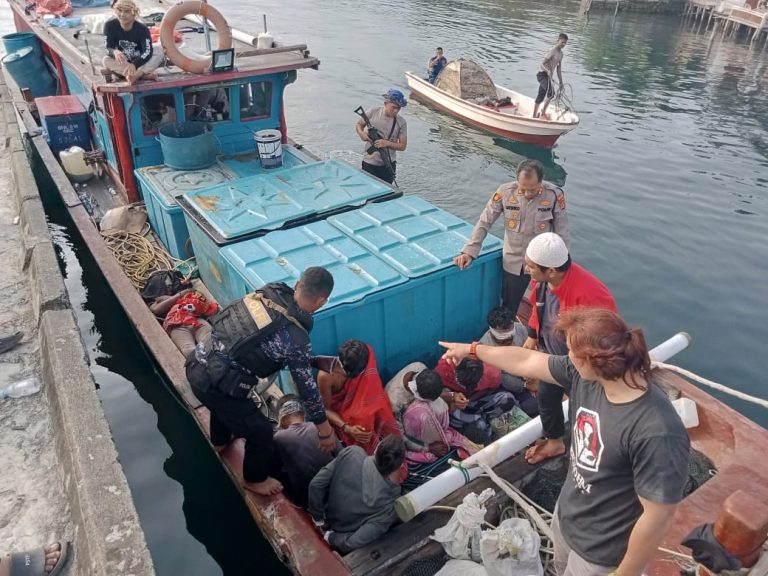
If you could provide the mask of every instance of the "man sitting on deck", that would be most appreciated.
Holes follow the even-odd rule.
[[[158,80],[154,72],[162,63],[165,54],[161,51],[154,51],[149,30],[144,24],[136,20],[140,12],[133,0],[117,0],[112,4],[116,17],[107,21],[104,26],[107,54],[101,62],[108,73],[115,73],[124,78],[130,84],[134,84],[143,78]]]
[[[484,333],[478,342],[491,346],[522,346],[527,339],[528,331],[524,325],[515,321],[515,316],[511,310],[501,305],[491,310],[488,314],[487,319],[490,329]],[[538,405],[537,401],[530,391],[526,389],[523,380],[515,376],[502,371],[501,376],[501,383],[502,387],[512,393],[523,411],[531,417],[538,415]]]
[[[451,427],[460,432],[474,443],[485,445],[492,440],[493,431],[491,425],[491,420],[511,410],[517,403],[513,394],[501,387],[501,372],[496,368],[473,359],[467,359],[455,366],[441,358],[435,370],[440,375],[445,386],[450,391],[442,397],[448,401],[452,411],[450,421]],[[458,401],[457,397],[462,398],[463,402]]]
[[[403,429],[407,437],[418,439],[420,443],[428,448],[426,451],[407,451],[407,458],[411,461],[421,463],[430,463],[446,455],[451,448],[457,448],[462,459],[478,451],[480,447],[449,426],[449,406],[441,397],[443,383],[438,373],[428,369],[420,372],[410,383],[410,388],[414,396],[414,401],[408,406],[403,417]]]
[[[319,471],[333,459],[333,454],[320,449],[317,441],[318,431],[314,423],[305,421],[305,409],[298,396],[290,393],[280,398],[275,407],[278,414],[278,430],[274,436],[276,459],[275,476],[283,484],[286,495],[301,507],[307,507],[308,490],[310,482]]]
[[[437,78],[447,63],[447,59],[443,56],[443,47],[438,47],[434,56],[429,59],[427,70],[428,68],[428,80],[431,84],[435,84]]]
[[[211,320],[213,329],[210,337],[197,347],[194,358],[186,364],[186,374],[195,395],[210,411],[210,439],[216,450],[223,450],[234,437],[246,438],[243,471],[245,488],[265,496],[280,492],[283,484],[270,476],[274,455],[273,431],[271,423],[251,396],[252,390],[260,381],[287,367],[303,401],[309,420],[317,426],[319,447],[328,452],[336,447],[336,438],[326,418],[321,397],[311,371],[311,346],[309,335],[313,323],[312,315],[326,303],[334,285],[333,277],[324,267],[311,267],[306,269],[293,289],[282,283],[270,283],[227,306]]]
[[[561,69],[561,64],[563,56],[562,50],[567,43],[569,38],[566,33],[561,33],[558,38],[557,42],[550,51],[546,54],[536,77],[539,84],[539,88],[534,107],[533,115],[534,119],[539,117],[539,107],[542,102],[544,103],[541,111],[541,117],[547,119],[546,112],[551,100],[555,95],[555,89],[552,77],[556,71],[559,82],[559,90],[562,90],[563,84]]]
[[[393,503],[402,494],[398,481],[405,456],[405,446],[400,436],[388,436],[379,443],[373,456],[367,456],[360,446],[351,446],[343,449],[337,457],[317,474],[310,484],[308,510],[317,526],[327,526],[324,538],[334,548],[343,554],[369,544],[384,534],[397,520]]]
[[[381,138],[373,142],[368,134],[365,122],[361,118],[356,125],[356,133],[365,144],[362,165],[362,170],[371,174],[388,183],[392,183],[396,176],[396,152],[405,150],[407,146],[407,121],[398,114],[401,109],[407,106],[407,100],[401,91],[391,88],[384,96],[384,106],[371,109],[366,112],[372,126],[377,129]],[[388,155],[394,170],[388,168],[382,155]],[[372,143],[377,149],[373,154],[369,154],[368,150]]]
[[[427,369],[426,365],[420,362],[411,362],[404,367],[385,385],[385,391],[389,399],[392,410],[398,425],[403,436],[407,451],[414,452],[424,452],[428,451],[428,447],[422,444],[419,440],[406,436],[403,431],[403,415],[410,404],[414,401],[415,397],[409,386],[412,380],[422,371]]]
[[[568,345],[564,334],[556,329],[557,317],[563,312],[577,308],[604,308],[615,312],[617,308],[611,292],[600,280],[572,261],[563,239],[553,232],[538,235],[528,246],[525,259],[527,269],[532,278],[531,297],[533,308],[529,323],[529,336],[523,348],[559,355],[568,354]],[[545,439],[540,441],[526,452],[526,458],[530,464],[565,453],[564,434],[564,418],[561,405],[564,393],[563,388],[546,382],[539,383],[534,380],[528,380],[525,385],[538,393],[539,410]]]
[[[339,437],[345,445],[360,445],[370,456],[383,437],[400,433],[387,396],[383,388],[376,364],[374,352],[370,346],[358,340],[349,340],[342,344],[336,357],[315,357],[314,362],[319,369],[317,379],[328,419],[332,425],[336,427]]]

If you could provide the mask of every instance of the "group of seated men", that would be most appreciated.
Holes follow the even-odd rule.
[[[274,477],[282,483],[284,491],[294,502],[307,509],[318,525],[322,525],[327,542],[341,552],[347,552],[366,545],[386,532],[395,521],[394,500],[401,495],[401,483],[406,479],[409,466],[436,462],[455,450],[454,458],[465,458],[496,438],[493,420],[517,408],[532,417],[537,413],[537,403],[519,379],[475,360],[465,360],[456,367],[441,359],[433,369],[419,362],[407,364],[383,387],[372,346],[358,340],[349,340],[340,346],[337,356],[316,356],[312,358],[327,417],[338,437],[337,449],[330,453],[319,449],[315,425],[305,420],[304,408],[299,398],[291,393],[277,402],[278,430],[274,435],[275,455]],[[481,342],[501,346],[521,346],[528,333],[508,309],[499,306],[488,314],[489,328]]]
[[[433,369],[418,361],[404,366],[384,387],[372,346],[359,340],[348,340],[341,345],[336,356],[315,356],[311,358],[326,418],[335,433],[335,449],[328,451],[317,442],[321,432],[311,420],[311,410],[297,395],[284,395],[275,406],[279,429],[274,433],[271,463],[264,462],[269,474],[295,503],[305,508],[322,528],[327,542],[342,553],[364,546],[384,534],[395,521],[394,500],[401,495],[401,485],[408,477],[409,466],[444,465],[447,458],[463,459],[508,430],[494,426],[505,414],[516,412],[526,418],[538,412],[537,402],[524,387],[521,380],[477,360],[466,359],[456,366],[441,359]],[[207,319],[220,310],[201,293],[188,288],[173,295],[151,298],[150,310],[163,319],[163,327],[188,360],[193,360],[202,343],[209,341],[212,328]],[[488,312],[488,330],[479,341],[496,346],[522,346],[528,333],[508,308],[498,307]],[[222,449],[227,443],[215,439],[214,444]],[[261,460],[262,451],[251,454]]]

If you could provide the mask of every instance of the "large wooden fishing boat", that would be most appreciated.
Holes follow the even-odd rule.
[[[300,70],[320,65],[305,46],[258,46],[258,39],[243,33],[234,34],[234,65],[218,72],[189,73],[171,64],[160,72],[158,82],[107,82],[97,68],[104,53],[101,42],[75,28],[52,28],[19,0],[9,0],[18,32],[31,32],[40,44],[44,64],[56,80],[56,97],[73,96],[85,112],[87,156],[100,174],[89,181],[87,190],[73,185],[60,163],[57,138],[48,115],[41,120],[35,109],[51,108],[25,90],[26,102],[14,88],[17,109],[33,149],[48,170],[74,222],[119,301],[165,375],[184,400],[206,434],[209,414],[192,393],[185,377],[183,357],[143,301],[136,287],[110,250],[98,224],[109,209],[144,202],[149,213],[151,242],[183,262],[194,253],[204,287],[223,305],[268,281],[292,281],[307,264],[326,265],[337,283],[332,299],[317,315],[312,344],[318,353],[333,353],[343,340],[359,337],[375,348],[384,379],[414,359],[433,364],[438,357],[437,339],[471,341],[485,329],[485,312],[499,301],[501,242],[490,236],[477,262],[463,273],[450,264],[472,227],[415,196],[401,198],[397,190],[338,161],[321,161],[288,139],[283,92]],[[427,510],[366,547],[341,557],[328,547],[305,513],[282,496],[260,497],[242,489],[243,444],[237,441],[219,455],[265,537],[292,572],[302,575],[346,575],[405,574],[416,561],[439,557],[442,549],[428,537],[449,518],[443,510]],[[693,445],[711,460],[718,473],[684,500],[667,535],[665,547],[684,554],[680,539],[698,524],[715,520],[726,497],[741,489],[756,503],[768,502],[768,462],[761,458],[768,432],[668,370],[656,370],[655,378],[696,403],[700,425],[690,430]],[[212,163],[194,170],[200,150],[195,145],[165,150],[158,141],[168,110],[173,108],[176,122],[192,121],[199,113],[198,95],[223,94],[227,105],[203,107],[205,124],[218,140]],[[265,166],[254,141],[254,132],[278,130],[283,165]],[[518,458],[509,458],[494,467],[498,474],[513,484],[537,472]],[[205,53],[205,35],[191,30],[201,22],[192,14],[192,20],[172,23],[190,50]],[[438,501],[440,506],[455,506],[465,494],[492,485],[488,477],[478,478]],[[655,575],[678,575],[680,559],[661,551],[648,572]],[[509,500],[501,491],[489,506],[488,521],[495,524]],[[166,13],[171,6],[162,0],[139,0],[142,13]],[[106,7],[76,9],[72,17],[110,13]],[[209,9],[205,2],[183,2],[189,14]],[[418,322],[419,330],[409,330],[402,321]],[[168,166],[190,160],[189,170]]]

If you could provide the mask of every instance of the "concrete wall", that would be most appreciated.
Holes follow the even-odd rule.
[[[0,74],[0,99],[3,103],[0,119],[8,125],[6,147],[12,148],[12,169],[22,235],[22,261],[31,288],[33,309],[38,328],[44,386],[50,405],[57,456],[62,467],[72,519],[75,526],[74,548],[79,568],[78,576],[151,576],[155,574],[152,562],[133,502],[91,374],[85,348],[77,326],[58,264],[43,208],[4,78]]]

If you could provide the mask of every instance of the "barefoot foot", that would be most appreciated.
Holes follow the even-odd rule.
[[[276,479],[269,477],[267,479],[261,482],[243,482],[246,489],[262,496],[268,496],[276,494],[283,490],[283,485]]]
[[[565,454],[565,445],[563,439],[559,438],[557,439],[540,439],[531,447],[525,453],[525,459],[528,464],[535,464],[545,460]]]

